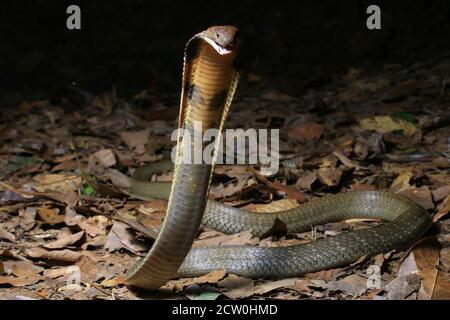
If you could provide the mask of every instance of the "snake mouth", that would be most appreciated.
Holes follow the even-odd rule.
[[[203,39],[212,47],[213,47],[218,54],[223,55],[229,54],[234,52],[235,50],[235,44],[229,44],[225,46],[219,44],[213,40],[208,38]]]

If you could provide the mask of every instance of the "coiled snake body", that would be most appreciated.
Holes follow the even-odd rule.
[[[169,184],[148,182],[148,178],[155,172],[170,169],[173,164],[166,162],[153,164],[136,170],[132,180],[131,195],[142,199],[165,198],[170,193],[167,212],[160,234],[146,257],[128,271],[126,280],[128,284],[148,289],[156,289],[175,276],[196,276],[218,269],[225,269],[231,273],[253,278],[276,278],[297,276],[307,273],[350,263],[360,258],[410,246],[431,226],[431,218],[423,207],[401,196],[384,192],[348,192],[328,196],[304,204],[297,208],[280,212],[256,214],[239,210],[207,199],[214,164],[185,164],[182,160],[187,142],[179,134],[173,182]],[[235,65],[238,48],[236,28],[230,26],[210,27],[188,41],[185,52],[179,122],[179,127],[192,133],[196,130],[194,121],[202,121],[202,132],[210,128],[222,130],[239,78]],[[200,223],[226,233],[234,233],[250,229],[255,236],[261,236],[271,229],[277,219],[285,224],[288,232],[299,232],[307,230],[316,225],[352,218],[371,218],[385,220],[386,224],[367,229],[347,232],[340,235],[319,240],[307,244],[285,247],[224,246],[190,249],[197,234]]]

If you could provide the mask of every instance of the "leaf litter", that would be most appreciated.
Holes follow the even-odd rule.
[[[217,166],[210,195],[214,199],[258,213],[292,208],[324,194],[356,190],[387,190],[401,194],[424,206],[432,215],[437,231],[431,231],[408,252],[394,252],[361,259],[349,266],[316,272],[299,277],[277,280],[249,279],[218,270],[201,277],[170,280],[157,297],[167,291],[176,299],[391,299],[449,299],[450,188],[448,148],[449,126],[440,124],[448,115],[449,90],[437,96],[435,90],[425,83],[434,76],[428,67],[406,68],[369,75],[362,69],[351,68],[346,74],[302,96],[267,90],[258,95],[242,93],[226,125],[230,128],[268,128],[274,123],[280,128],[282,167],[276,176],[261,176],[255,168],[239,165]],[[177,105],[159,105],[151,117],[145,109],[130,107],[147,99],[146,103],[154,103],[147,90],[125,101],[114,89],[100,96],[92,95],[64,113],[56,101],[26,101],[6,114],[7,124],[0,127],[0,165],[0,298],[34,299],[54,297],[69,299],[108,299],[113,295],[120,299],[136,299],[143,298],[128,290],[123,281],[125,271],[148,250],[159,231],[166,207],[163,200],[143,201],[127,197],[131,175],[136,168],[146,163],[169,157],[172,147],[170,135],[176,124]],[[371,221],[347,222],[315,227],[305,233],[254,238],[249,230],[230,236],[213,230],[202,229],[193,246],[240,245],[283,246],[297,244],[373,225]],[[449,67],[450,60],[435,61],[436,67]],[[379,277],[379,286],[369,286],[373,274]],[[162,173],[156,180],[171,180],[171,173]],[[418,92],[413,103],[406,98],[413,92]],[[318,102],[322,108],[300,108]]]

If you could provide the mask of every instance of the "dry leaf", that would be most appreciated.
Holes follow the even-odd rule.
[[[413,169],[411,168],[407,168],[400,172],[400,173],[397,177],[393,182],[390,188],[390,192],[397,193],[411,188],[410,182],[413,176]]]
[[[44,174],[40,175],[33,176],[35,183],[33,187],[36,191],[40,192],[53,191],[64,192],[75,191],[81,186],[82,182],[82,177],[71,174]]]
[[[20,224],[21,228],[25,230],[30,230],[34,227],[35,223],[36,209],[35,207],[28,207],[24,210],[19,210]]]
[[[272,182],[263,176],[254,171],[255,176],[261,181],[270,187],[276,190],[286,193],[287,196],[300,202],[301,203],[305,201],[306,200],[303,194],[294,186],[290,186],[284,185],[276,181]]]
[[[363,167],[356,163],[355,163],[352,161],[338,150],[334,150],[333,153],[345,166],[349,168],[362,169]]]
[[[4,261],[4,271],[8,274],[13,274],[16,276],[0,276],[0,284],[8,283],[9,284],[16,287],[28,286],[36,283],[43,279],[40,274],[44,268],[33,265],[31,262],[25,261]]]
[[[229,290],[238,288],[249,287],[253,287],[254,283],[254,280],[252,279],[247,278],[239,276],[233,274],[229,274],[227,277],[222,280],[218,282],[219,287],[222,287]]]
[[[323,133],[324,129],[322,125],[315,122],[305,122],[297,125],[288,129],[288,136],[290,139],[302,142],[319,140]]]
[[[295,208],[299,206],[297,201],[293,199],[283,199],[279,200],[276,200],[271,202],[267,204],[250,204],[241,208],[244,210],[246,210],[250,211],[263,213],[268,212],[274,212],[287,210]]]
[[[302,281],[301,279],[295,278],[290,278],[277,281],[266,282],[262,284],[254,286],[249,283],[247,286],[237,288],[229,290],[222,293],[226,296],[230,298],[237,299],[247,298],[254,295],[261,295],[280,288],[287,287],[295,287],[298,281]]]
[[[229,245],[233,244],[240,245],[254,245],[259,241],[255,238],[252,238],[251,231],[245,231],[237,234],[229,235],[224,235],[219,232],[213,231],[211,232],[205,232],[200,235],[199,239],[195,240],[192,247],[202,247],[224,245]]]
[[[352,185],[351,188],[352,191],[375,191],[377,189],[376,186],[370,184],[360,183],[356,183]]]
[[[364,293],[368,290],[368,286],[367,279],[360,276],[356,274],[354,274],[341,279],[336,281],[332,281],[327,284],[327,288],[332,291],[341,291],[350,295],[353,297],[358,297]]]
[[[94,156],[98,161],[101,165],[107,168],[115,165],[116,163],[116,159],[114,154],[112,150],[110,149],[102,149],[104,150],[100,150],[94,153]]]
[[[110,219],[104,216],[98,215],[97,216],[91,217],[81,222],[79,225],[89,236],[94,237],[98,235],[106,234],[106,229],[110,224]]]
[[[387,292],[387,296],[389,300],[396,300],[405,299],[415,291],[419,290],[421,283],[419,275],[414,273],[409,275],[403,276],[399,276],[386,285],[385,289]]]
[[[65,218],[65,215],[60,215],[59,212],[59,208],[54,208],[42,207],[37,209],[37,213],[40,218],[46,223],[51,224],[58,224],[64,222]]]
[[[450,196],[447,196],[440,206],[439,205],[438,211],[432,219],[434,223],[435,223],[440,220],[448,214],[450,210]]]
[[[216,270],[204,275],[199,277],[191,278],[185,278],[178,280],[172,280],[167,282],[162,288],[171,290],[176,292],[181,291],[185,288],[192,285],[197,284],[203,284],[205,283],[214,284],[223,279],[227,274],[226,270]]]
[[[70,266],[52,269],[48,269],[44,271],[44,276],[52,279],[61,278],[62,281],[66,281],[72,282],[69,280],[75,281],[76,283],[80,282],[80,268],[76,265],[72,265]]]
[[[414,255],[414,252],[410,252],[406,258],[401,262],[398,272],[398,276],[406,276],[410,274],[418,274],[418,269]]]
[[[248,187],[247,183],[249,182],[249,176],[244,176],[246,177],[239,178],[237,182],[238,183],[229,183],[225,184],[221,183],[217,185],[212,186],[210,190],[210,196],[214,199],[220,199],[233,196],[234,195],[239,194],[245,188],[243,187]]]
[[[434,204],[432,198],[431,193],[427,186],[423,186],[419,188],[412,188],[404,190],[398,193],[412,200],[420,205],[426,209],[434,209]]]
[[[331,187],[333,186],[337,186],[339,183],[342,176],[343,172],[341,169],[332,167],[320,167],[318,171],[318,176],[321,182],[327,186]]]
[[[383,133],[400,132],[404,135],[409,137],[414,135],[417,131],[417,127],[410,122],[400,119],[393,118],[389,116],[376,116],[373,118],[367,118],[360,121],[360,124],[362,128],[379,132],[379,133]]]
[[[104,248],[110,252],[124,248],[134,253],[141,251],[146,251],[148,248],[143,242],[136,240],[135,234],[131,230],[129,226],[124,223],[117,221],[115,221],[108,235]]]
[[[120,136],[124,142],[128,145],[129,148],[133,150],[137,153],[142,155],[145,151],[145,146],[148,142],[149,135],[151,130],[150,128],[144,130],[140,131],[130,132],[124,132],[120,133]]]
[[[8,240],[9,241],[13,243],[16,242],[16,239],[14,235],[6,230],[0,225],[0,239]]]
[[[127,176],[118,170],[109,168],[107,171],[109,179],[110,179],[114,186],[116,186],[120,188],[126,188],[126,189],[130,188],[131,184],[131,179]]]
[[[450,300],[450,274],[439,270],[432,298],[432,300]]]
[[[65,217],[64,221],[67,226],[73,226],[83,224],[81,223],[87,219],[84,216],[77,214],[73,208],[69,206],[68,205],[65,209]]]
[[[43,279],[43,277],[39,275],[34,274],[34,275],[18,277],[10,276],[0,276],[0,284],[9,284],[15,287],[20,287],[25,286],[32,285],[38,282]]]
[[[72,235],[70,232],[65,232],[67,233],[62,232],[59,234],[58,239],[52,242],[48,243],[42,246],[48,249],[59,249],[67,246],[72,245],[77,242],[83,237],[85,231],[81,231]]]
[[[435,202],[438,202],[449,196],[450,196],[450,185],[447,185],[442,187],[435,189],[437,190],[432,191],[433,198]]]
[[[41,267],[36,265],[35,265],[29,261],[5,261],[4,264],[5,273],[9,274],[13,274],[17,276],[26,276],[40,273],[45,269]]]
[[[27,255],[33,258],[40,258],[44,259],[61,261],[70,262],[76,262],[82,257],[81,253],[70,250],[62,250],[48,251],[44,249],[40,248],[33,248],[31,249],[27,249],[26,252]]]
[[[306,171],[305,173],[300,176],[295,185],[303,189],[311,190],[311,187],[313,183],[317,180],[317,173],[314,171]]]
[[[66,171],[77,169],[79,164],[78,163],[76,160],[68,160],[70,161],[65,161],[61,163],[58,164],[52,168],[51,172]]]
[[[82,258],[75,264],[78,266],[81,273],[81,281],[87,283],[92,283],[96,281],[97,277],[97,265],[90,257],[86,256],[82,256]]]
[[[422,240],[419,244],[414,247],[413,251],[416,264],[420,275],[422,279],[422,283],[418,293],[418,298],[422,300],[430,300],[433,294],[437,276],[438,272],[440,245],[435,238],[429,238]]]

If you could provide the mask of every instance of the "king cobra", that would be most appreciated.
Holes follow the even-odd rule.
[[[179,134],[172,184],[148,182],[153,173],[173,168],[169,161],[151,164],[137,169],[132,178],[130,195],[142,199],[168,198],[167,212],[159,234],[148,254],[128,271],[126,277],[127,284],[151,290],[157,289],[174,277],[197,276],[219,269],[225,269],[229,273],[252,278],[278,278],[299,276],[308,273],[352,263],[362,257],[407,248],[420,238],[431,224],[431,217],[424,208],[409,199],[392,193],[371,191],[367,192],[347,192],[322,197],[289,210],[269,213],[255,213],[243,211],[208,199],[214,163],[190,164],[182,160],[186,144],[193,144]],[[241,74],[237,66],[239,46],[236,27],[230,26],[215,26],[193,36],[187,43],[184,58],[180,110],[178,127],[193,135],[196,130],[204,131],[213,127],[221,132]],[[191,248],[201,224],[228,234],[251,230],[254,236],[262,236],[269,231],[277,220],[285,224],[288,233],[302,232],[320,224],[354,218],[364,218],[384,220],[384,224],[361,230],[354,230],[301,245],[278,247],[240,246],[224,246]],[[200,129],[194,125],[199,120],[202,124]]]

